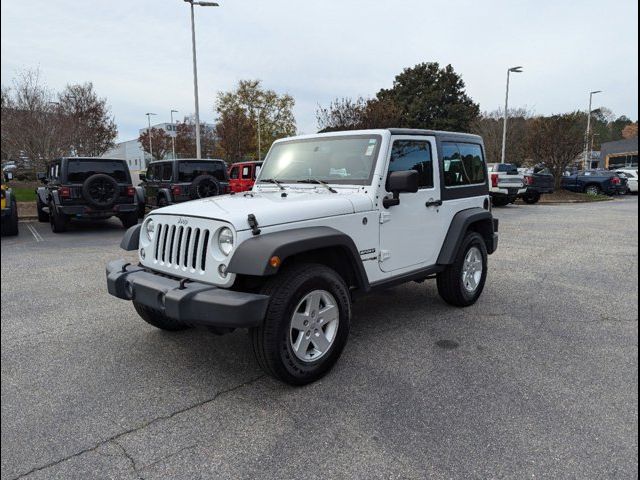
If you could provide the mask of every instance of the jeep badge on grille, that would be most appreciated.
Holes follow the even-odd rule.
[[[180,217],[177,222],[177,224],[182,225],[186,225],[188,224],[188,220],[182,217]]]

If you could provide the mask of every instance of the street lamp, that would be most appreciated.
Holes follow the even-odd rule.
[[[260,118],[263,106],[262,108],[261,104],[253,107],[257,110],[257,135],[258,151],[257,160],[260,161],[261,159],[261,133],[260,128],[261,124],[261,120]]]
[[[157,114],[149,112],[145,114],[148,118],[148,131],[147,131],[149,139],[149,152],[153,160],[152,142],[151,131],[151,126],[150,117],[153,116],[157,115]]]
[[[191,0],[184,0],[185,2],[190,4],[191,23],[192,31],[192,44],[193,64],[194,86],[195,112],[196,151],[196,158],[201,159],[200,123],[199,114],[199,105],[198,92],[197,73],[196,46],[194,11],[194,5],[205,7],[217,7],[220,5],[215,2],[197,1]]]
[[[172,137],[172,147],[173,159],[176,159],[175,142],[175,138],[177,134],[178,133],[174,130]],[[172,128],[174,128],[173,115],[173,113],[178,113],[178,111],[173,109],[170,112],[170,113]]]
[[[510,73],[520,73],[523,71],[521,65],[516,67],[512,67],[507,70],[507,77],[506,90],[505,105],[504,116],[503,133],[502,150],[501,159],[501,163],[505,163],[506,147],[507,126],[508,108],[509,87],[510,77]]]
[[[589,152],[588,153],[589,147],[590,125],[591,121],[592,105],[592,101],[593,95],[603,92],[599,90],[597,91],[591,91],[589,95],[589,102],[587,124],[587,128],[585,134],[585,143],[583,164],[583,170],[589,170],[588,160]]]

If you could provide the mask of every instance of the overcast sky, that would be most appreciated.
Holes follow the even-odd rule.
[[[638,118],[638,2],[634,0],[581,1],[533,0],[487,0],[483,1],[405,0],[385,1],[365,0],[219,0],[220,8],[196,8],[201,119],[211,122],[215,117],[213,107],[216,91],[231,89],[239,79],[259,78],[267,88],[293,95],[299,132],[310,133],[316,130],[315,111],[318,104],[328,104],[332,98],[346,96],[373,96],[380,88],[389,87],[401,69],[429,60],[451,65],[463,76],[469,94],[485,110],[493,110],[503,105],[506,67],[522,64],[525,72],[512,79],[511,106],[527,106],[541,115],[587,108],[589,90],[603,90],[593,107],[605,105],[618,114]],[[181,0],[1,0],[1,79],[8,86],[18,70],[38,67],[49,88],[61,89],[68,83],[93,81],[98,94],[107,98],[119,128],[119,140],[132,139],[146,123],[145,111],[158,113],[157,121],[168,121],[172,107],[184,115],[193,112],[193,98],[189,7]]]

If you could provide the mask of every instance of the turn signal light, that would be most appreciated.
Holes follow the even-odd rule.
[[[171,190],[173,195],[181,195],[181,187],[176,185],[177,186],[173,186]]]
[[[131,186],[129,187],[127,187],[127,196],[132,197],[135,195],[135,188]]]
[[[61,186],[58,190],[58,193],[61,198],[70,198],[71,196],[71,191],[69,187],[65,186]]]
[[[281,265],[281,261],[280,257],[276,256],[272,256],[269,261],[269,265],[273,268],[277,268]]]

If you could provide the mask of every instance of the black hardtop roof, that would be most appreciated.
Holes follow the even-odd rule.
[[[441,140],[452,140],[464,142],[472,142],[476,143],[478,142],[482,143],[482,138],[478,135],[468,133],[421,129],[397,128],[388,128],[388,129],[392,135],[405,135],[409,136],[413,135],[420,136],[434,136]]]
[[[81,156],[71,156],[67,157],[61,157],[51,161],[77,160],[88,160],[100,162],[101,161],[119,161],[126,162],[126,159],[116,158],[101,157]]]
[[[177,159],[170,159],[154,160],[149,163],[149,165],[160,163],[177,162],[188,161],[209,162],[226,163],[224,160],[220,159],[206,159],[186,158],[181,158]]]
[[[265,161],[263,160],[249,160],[245,161],[238,161],[231,163],[232,167],[233,165],[244,164],[251,164],[262,163]]]

